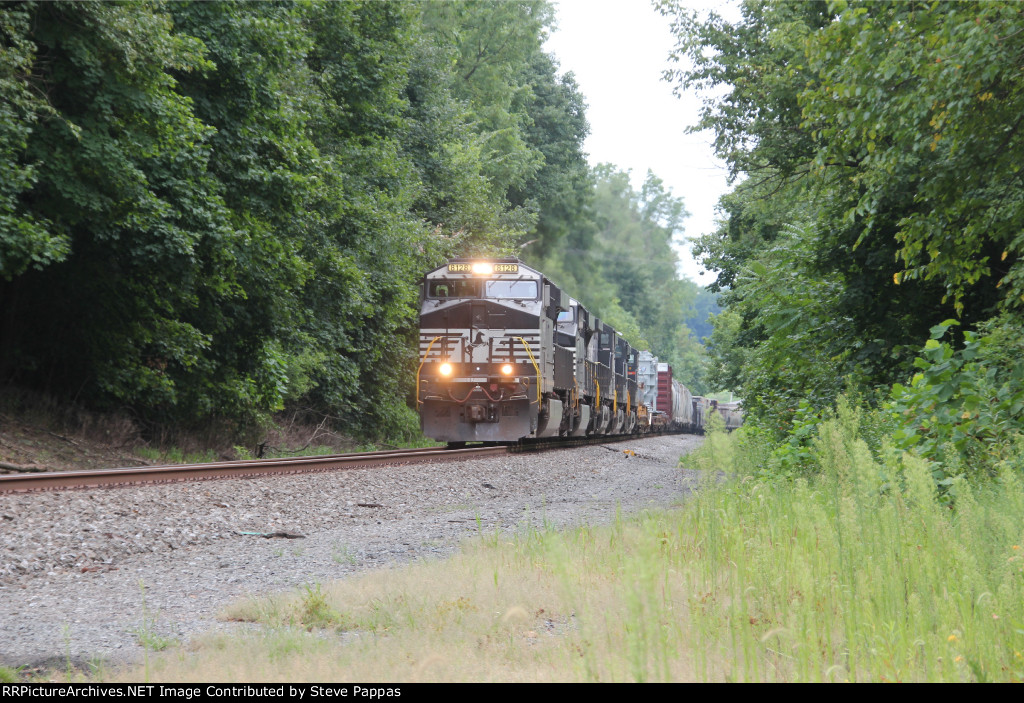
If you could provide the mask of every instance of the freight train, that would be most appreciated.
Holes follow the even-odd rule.
[[[515,442],[527,438],[633,434],[670,431],[701,432],[708,416],[717,409],[715,402],[695,395],[672,377],[672,368],[647,352],[635,350],[614,328],[603,322],[538,271],[514,258],[456,259],[424,275],[421,289],[419,363],[416,378],[416,397],[423,433],[429,437],[456,447],[469,442]],[[743,413],[738,407],[722,415],[737,426]]]

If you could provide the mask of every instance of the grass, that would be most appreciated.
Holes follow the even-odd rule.
[[[693,461],[697,467],[724,469],[740,478],[721,487],[702,491],[687,513],[699,538],[688,543],[699,551],[705,589],[694,635],[709,646],[697,649],[707,659],[698,663],[702,678],[731,678],[745,680],[974,681],[1024,679],[1024,493],[1019,462],[1005,462],[996,481],[970,487],[961,477],[950,486],[956,508],[939,499],[931,465],[917,457],[883,450],[880,462],[860,437],[858,411],[842,404],[836,418],[822,424],[813,450],[818,476],[789,483],[754,481],[749,478],[766,457],[746,445],[743,435],[714,434]],[[724,666],[713,654],[716,649],[735,663]]]
[[[178,643],[176,639],[159,635],[145,628],[137,628],[135,634],[139,643],[146,651],[153,652],[163,651],[170,648]]]
[[[822,425],[813,453],[820,472],[816,478],[777,483],[752,479],[768,450],[741,433],[711,433],[701,451],[687,459],[704,476],[692,499],[678,510],[619,517],[611,526],[483,534],[451,559],[375,572],[331,584],[311,584],[294,593],[239,601],[224,612],[223,619],[258,624],[235,633],[211,635],[182,650],[150,658],[146,678],[173,681],[1022,681],[1024,670],[1024,488],[1018,464],[1005,464],[997,481],[976,487],[957,480],[955,510],[939,500],[928,463],[904,454],[877,460],[859,437],[856,419],[842,415]]]
[[[331,555],[332,553],[332,561],[339,564],[355,564],[357,561],[356,555],[348,545],[336,543],[332,545]]]

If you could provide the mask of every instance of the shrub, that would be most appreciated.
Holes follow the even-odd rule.
[[[1011,360],[1007,355],[1008,340],[1000,328],[986,335],[964,331],[964,348],[956,350],[947,342],[939,341],[956,321],[948,320],[931,329],[931,337],[914,363],[918,371],[907,386],[894,384],[886,409],[897,426],[892,435],[896,448],[913,451],[934,463],[933,473],[941,483],[962,470],[970,474],[995,475],[1000,461],[1005,460],[1024,426],[1024,363],[1019,356]]]

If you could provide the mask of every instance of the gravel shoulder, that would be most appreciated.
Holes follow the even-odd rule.
[[[545,524],[557,527],[611,522],[618,508],[626,512],[668,506],[684,499],[697,480],[692,472],[675,467],[679,457],[698,447],[703,439],[688,434],[553,451],[459,462],[366,469],[294,476],[7,496],[0,496],[0,666],[17,667],[112,665],[141,660],[140,632],[181,642],[206,631],[234,627],[215,618],[221,608],[237,598],[339,579],[356,572],[451,554],[462,540],[493,530],[513,531]],[[299,534],[301,539],[265,538],[244,532]]]

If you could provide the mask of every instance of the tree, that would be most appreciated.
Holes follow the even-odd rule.
[[[1013,223],[1017,211],[1012,198],[996,197],[1015,167],[992,179],[960,150],[969,134],[985,143],[984,154],[1013,144],[995,114],[987,114],[987,89],[976,94],[962,85],[967,59],[956,59],[954,46],[971,48],[974,76],[988,63],[994,84],[1012,82],[1016,51],[978,34],[988,18],[1005,31],[1016,19],[1003,3],[988,4],[980,25],[966,18],[962,4],[842,3],[744,3],[742,19],[733,26],[712,14],[704,21],[668,1],[662,10],[673,17],[679,40],[676,58],[689,58],[694,68],[670,73],[680,89],[726,87],[725,96],[707,99],[699,128],[715,129],[718,154],[729,160],[735,174],[748,176],[721,204],[727,219],[717,232],[702,238],[697,246],[706,266],[718,270],[723,303],[740,313],[720,336],[745,347],[749,354],[727,354],[718,343],[715,375],[768,391],[781,352],[799,372],[784,387],[826,404],[839,387],[833,379],[847,377],[860,386],[888,384],[906,375],[914,350],[934,323],[957,314],[970,325],[991,315],[999,295],[978,283],[1003,251],[1011,265],[1013,250],[1006,231],[995,239],[979,235],[979,225],[1000,213]],[[962,141],[950,144],[928,121],[940,122],[946,96],[966,93],[985,109],[975,113],[964,96],[956,100],[966,129]],[[808,308],[803,318],[820,322],[813,339],[778,316],[798,303]],[[777,265],[799,271],[800,280],[778,281]],[[947,146],[959,157],[939,165]],[[742,361],[747,369],[724,368]]]
[[[694,313],[692,317],[687,318],[685,322],[692,332],[695,338],[701,341],[712,334],[712,319],[720,313],[721,309],[718,304],[718,294],[712,292],[703,287],[698,287],[693,305]]]
[[[307,55],[312,46],[295,6],[287,3],[247,4],[227,1],[214,3],[175,2],[168,5],[177,32],[200,39],[213,66],[202,71],[176,72],[178,91],[190,99],[194,115],[215,130],[209,138],[208,172],[217,179],[232,232],[221,253],[210,255],[206,264],[218,272],[231,272],[234,295],[200,301],[199,311],[211,331],[211,362],[207,380],[190,384],[188,402],[182,402],[184,412],[254,418],[279,408],[308,389],[311,380],[302,367],[318,357],[301,331],[303,311],[300,293],[312,270],[302,251],[307,209],[316,181],[317,152],[308,135],[303,107],[310,107],[310,76],[297,59]],[[209,384],[221,390],[211,394]]]
[[[539,169],[520,186],[512,186],[508,192],[509,201],[515,207],[537,210],[538,219],[534,230],[527,235],[533,240],[526,251],[529,257],[541,257],[561,245],[574,230],[588,228],[594,181],[582,146],[590,128],[585,116],[584,99],[571,73],[559,79],[556,75],[556,62],[537,48],[524,68],[522,81],[531,87],[532,98],[527,104],[528,124],[524,131],[525,141],[542,155],[543,162]]]
[[[543,0],[496,2],[485,0],[468,0],[460,3],[428,2],[423,5],[425,27],[441,37],[450,38],[456,48],[453,93],[470,107],[477,132],[481,139],[487,177],[498,193],[505,194],[509,188],[521,185],[542,166],[543,155],[529,146],[525,138],[525,130],[530,121],[526,107],[533,96],[530,85],[523,80],[523,68],[540,48],[544,32],[553,19],[552,6]]]
[[[207,370],[213,329],[195,313],[205,300],[223,300],[237,294],[232,272],[217,267],[234,237],[216,181],[208,173],[210,129],[192,114],[190,101],[179,93],[171,73],[208,70],[201,41],[175,34],[169,16],[157,7],[57,2],[4,7],[5,41],[16,47],[10,64],[5,51],[5,84],[21,121],[9,123],[6,157],[17,179],[5,179],[2,292],[4,329],[0,370],[7,379],[34,379],[51,391],[80,393],[110,402],[137,402],[153,406],[172,406],[179,401],[179,381]]]
[[[817,148],[814,164],[820,168],[837,161],[857,164],[850,178],[859,196],[844,215],[860,222],[860,244],[889,233],[879,228],[894,189],[909,194],[894,233],[903,270],[896,271],[897,282],[920,279],[942,283],[958,314],[974,319],[987,314],[996,297],[1013,310],[1024,307],[1024,269],[1019,263],[1024,245],[1024,201],[1020,163],[1024,145],[1020,129],[1024,104],[1024,82],[1019,69],[1024,52],[1024,19],[1016,2],[940,3],[929,5],[894,3],[839,4],[836,19],[809,41],[806,63],[820,78],[801,95],[806,128],[812,130]],[[853,50],[848,56],[838,57],[840,46]]]

